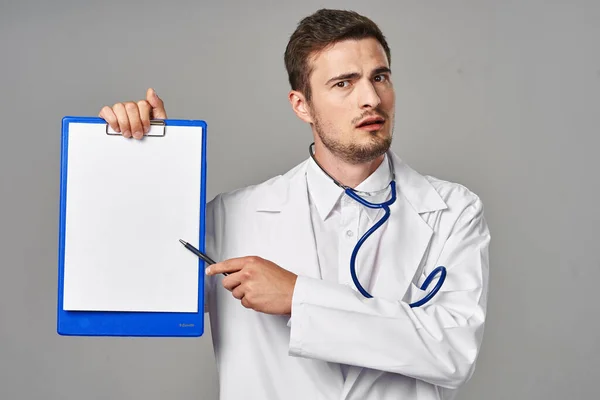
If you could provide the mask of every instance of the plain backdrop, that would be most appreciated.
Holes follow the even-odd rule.
[[[397,98],[394,150],[419,172],[464,184],[482,197],[492,235],[490,293],[486,333],[476,372],[459,396],[459,400],[552,399],[596,399],[600,371],[599,318],[596,290],[600,277],[598,254],[600,143],[600,1],[441,1],[393,0],[387,1],[84,1],[0,0],[0,399],[90,400],[111,399],[218,399],[217,378],[210,334],[194,339],[60,337],[56,332],[56,312],[61,118],[66,115],[96,116],[103,105],[142,98],[150,86],[164,99],[170,118],[205,119],[208,124],[208,197],[281,174],[308,157],[311,130],[294,116],[286,97],[289,89],[282,56],[288,39],[300,19],[322,7],[355,9],[379,23],[392,49],[392,69]],[[126,199],[122,207],[134,207],[141,199]],[[135,168],[123,174],[144,174]]]

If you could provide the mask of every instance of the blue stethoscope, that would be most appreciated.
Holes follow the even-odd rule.
[[[369,236],[371,235],[389,219],[390,213],[390,207],[396,200],[396,193],[395,172],[389,155],[388,158],[389,167],[392,174],[392,178],[389,186],[391,190],[391,198],[383,203],[373,203],[366,200],[360,196],[356,190],[340,183],[325,171],[317,161],[313,151],[314,143],[312,143],[309,148],[310,155],[319,168],[338,186],[344,190],[347,195],[359,203],[369,208],[375,209],[382,208],[385,212],[384,216],[362,236],[355,246],[351,257],[350,266],[351,276],[356,287],[361,294],[368,298],[373,298],[363,287],[359,281],[356,272],[356,260],[359,249]],[[425,304],[433,298],[440,289],[444,282],[446,277],[446,268],[440,265],[429,274],[420,289],[425,291],[438,274],[441,274],[439,279],[432,291],[416,302],[409,304],[410,307],[419,307]]]

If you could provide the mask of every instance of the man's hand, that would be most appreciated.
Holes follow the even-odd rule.
[[[134,102],[117,103],[111,107],[107,106],[103,107],[99,113],[99,117],[107,121],[111,128],[117,132],[121,132],[124,137],[129,138],[133,137],[140,140],[150,129],[150,119],[166,119],[167,117],[163,102],[158,96],[152,88],[148,88],[146,98],[147,99]]]
[[[232,293],[235,298],[240,299],[243,306],[263,313],[279,315],[291,315],[292,296],[297,276],[290,272],[267,260],[254,256],[235,258],[211,265],[206,271],[207,276],[224,273],[230,273],[222,281],[223,286]]]

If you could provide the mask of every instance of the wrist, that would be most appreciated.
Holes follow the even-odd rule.
[[[296,287],[297,275],[293,274],[291,281],[290,291],[289,289],[286,304],[286,314],[291,316],[293,299],[294,295],[295,287]]]

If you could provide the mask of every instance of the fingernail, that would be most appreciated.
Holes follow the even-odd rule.
[[[209,275],[211,270],[210,267],[206,268],[205,271],[206,275]]]
[[[135,135],[136,138],[141,138],[142,134],[142,132],[138,131],[136,131],[134,135]]]

